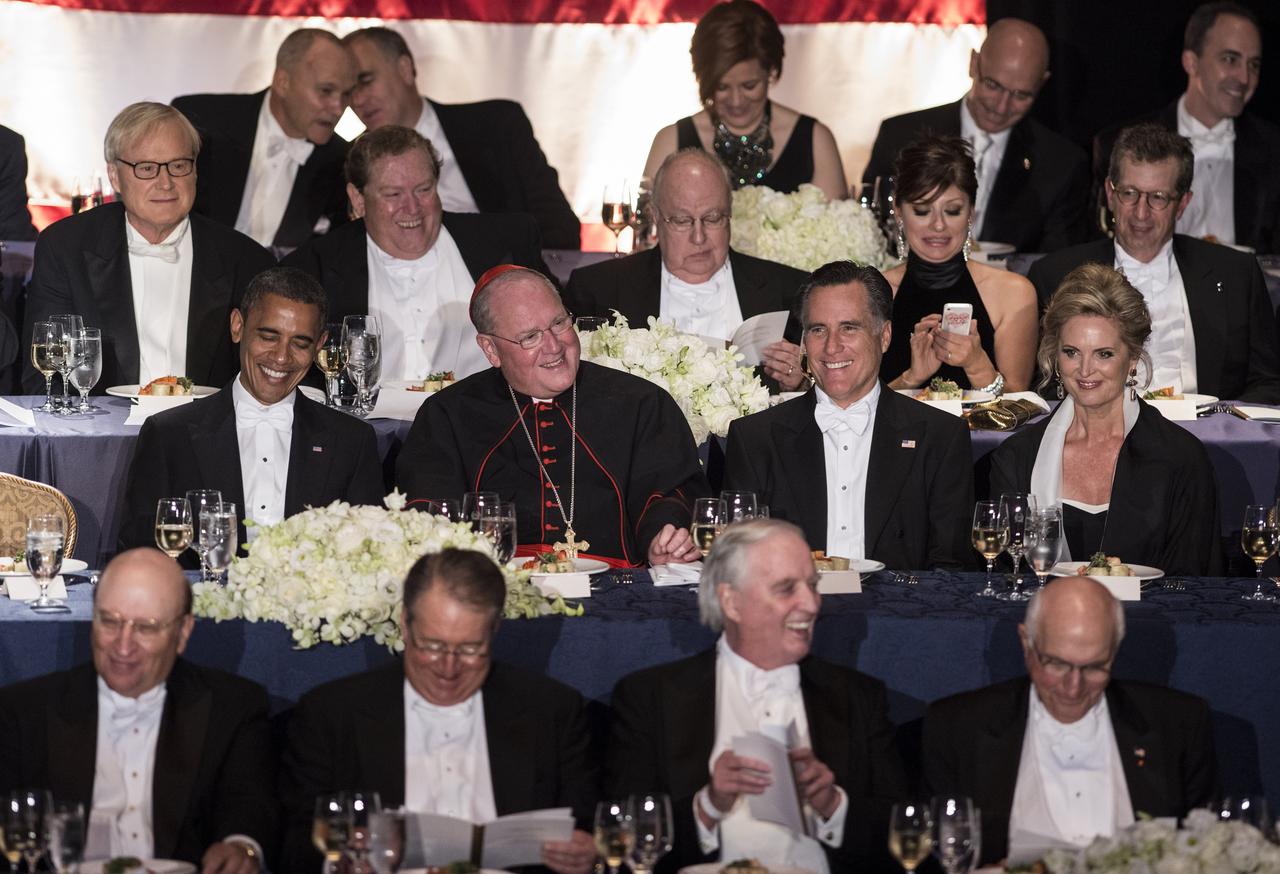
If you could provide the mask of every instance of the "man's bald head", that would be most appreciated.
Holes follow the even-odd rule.
[[[982,47],[971,55],[970,74],[974,85],[964,100],[977,126],[988,133],[998,133],[1010,128],[1023,118],[1030,109],[1038,92],[1048,78],[1049,45],[1046,37],[1038,27],[1022,19],[1004,18],[991,25]]]

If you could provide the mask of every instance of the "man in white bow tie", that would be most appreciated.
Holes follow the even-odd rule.
[[[878,560],[891,568],[919,569],[970,563],[969,524],[974,494],[970,437],[964,421],[887,389],[879,380],[880,361],[891,337],[892,291],[879,270],[835,261],[816,270],[799,292],[804,351],[814,385],[803,396],[731,423],[728,437],[724,489],[754,491],[775,517],[790,520],[802,528],[811,547],[842,558]]]
[[[923,761],[926,783],[934,794],[969,797],[982,812],[984,865],[1005,859],[1011,843],[1044,848],[1050,839],[1081,846],[1133,823],[1135,813],[1182,818],[1190,809],[1208,804],[1215,790],[1215,761],[1208,705],[1197,697],[1146,683],[1112,679],[1112,670],[1125,630],[1124,606],[1101,584],[1085,576],[1057,579],[1031,598],[1019,634],[1028,676],[934,702],[926,713],[923,730]]]
[[[52,314],[77,313],[87,325],[103,330],[103,367],[96,391],[115,385],[147,382],[166,375],[185,376],[200,384],[222,384],[235,372],[235,351],[223,327],[252,277],[275,262],[269,253],[243,234],[191,213],[197,185],[196,165],[202,140],[180,112],[162,104],[142,102],[125,107],[110,124],[103,144],[108,174],[119,200],[56,222],[38,238],[25,316],[25,337],[29,339],[32,325]],[[27,361],[24,367],[24,386],[29,392],[43,390],[44,379]]]
[[[613,693],[605,785],[609,798],[657,790],[671,795],[676,847],[664,863],[669,871],[700,862],[753,857],[770,866],[792,865],[814,872],[895,870],[885,853],[888,807],[908,791],[887,717],[884,687],[878,680],[808,655],[820,606],[817,571],[802,533],[793,525],[774,518],[733,523],[716,539],[700,578],[699,601],[702,623],[723,634],[714,648],[690,658],[644,670],[621,680]],[[806,834],[755,818],[748,799],[794,779],[806,821]],[[788,750],[790,773],[775,773],[765,761],[735,752],[735,740],[753,732],[774,739]]]
[[[262,868],[263,851],[274,851],[277,808],[269,775],[274,770],[265,689],[243,678],[191,664],[180,658],[193,628],[191,589],[176,562],[153,548],[122,553],[107,566],[95,591],[91,637],[92,662],[0,689],[0,723],[9,742],[0,757],[0,790],[41,787],[63,802],[80,802],[88,815],[88,858],[136,857],[182,860],[198,866],[204,874],[254,874]]]

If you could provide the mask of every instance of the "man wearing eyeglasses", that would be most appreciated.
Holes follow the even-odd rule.
[[[254,874],[262,868],[263,851],[274,852],[278,811],[269,776],[274,770],[264,688],[240,677],[197,666],[180,658],[194,625],[191,589],[177,564],[156,549],[137,549],[120,554],[108,564],[96,589],[91,634],[92,663],[12,685],[0,692],[0,729],[7,740],[0,752],[0,789],[45,788],[59,801],[83,803],[88,821],[89,858],[135,857],[183,860],[198,866],[203,874]]]
[[[1012,244],[1020,252],[1050,252],[1087,238],[1086,204],[1089,173],[1087,156],[1076,144],[1027,116],[1048,77],[1049,46],[1043,33],[1031,23],[1017,18],[1003,18],[991,25],[982,47],[971,55],[969,74],[973,83],[968,93],[958,102],[896,116],[882,121],[862,182],[869,191],[879,177],[881,198],[885,199],[898,152],[924,132],[963,136],[972,143],[978,184],[972,232],[974,239]]]
[[[480,278],[469,309],[479,344],[492,367],[448,387],[424,401],[399,455],[396,480],[409,499],[457,498],[468,491],[497,491],[503,500],[516,502],[520,554],[543,552],[574,541],[590,557],[624,567],[695,561],[700,555],[688,532],[692,500],[710,493],[687,421],[670,395],[646,379],[579,359],[581,351],[571,314],[546,276],[528,268],[503,264]]]
[[[923,769],[930,793],[968,796],[982,812],[982,863],[1025,862],[1040,858],[1053,841],[1085,847],[1097,836],[1108,836],[1134,822],[1135,814],[1182,817],[1191,809],[1209,803],[1215,790],[1215,762],[1208,705],[1199,698],[1152,684],[1112,679],[1112,670],[1125,630],[1124,606],[1101,584],[1084,576],[1057,579],[1032,597],[1019,631],[1028,676],[933,702],[926,713],[923,729]]]
[[[311,840],[314,807],[318,793],[357,789],[378,792],[383,808],[403,807],[411,813],[431,813],[482,823],[513,813],[569,806],[577,826],[567,840],[547,841],[542,848],[542,862],[559,874],[586,874],[596,861],[590,833],[596,793],[596,763],[581,695],[555,681],[492,660],[492,645],[507,595],[503,576],[491,558],[475,551],[447,549],[421,557],[405,578],[401,632],[405,646],[403,660],[324,685],[303,696],[291,718],[280,778],[280,795],[287,819],[282,871],[317,871],[322,861]],[[442,865],[455,859],[419,858],[416,862]]]
[[[1121,269],[1146,300],[1152,316],[1152,334],[1146,346],[1152,362],[1151,387],[1266,403],[1280,403],[1280,359],[1273,311],[1262,274],[1255,256],[1175,232],[1175,224],[1193,199],[1194,155],[1189,140],[1158,124],[1146,123],[1123,130],[1116,142],[1105,188],[1108,203],[1115,216],[1114,240],[1103,239],[1064,249],[1036,261],[1029,273],[1043,307],[1065,275],[1082,263],[1095,262]],[[1140,385],[1146,374],[1138,373]]]
[[[564,291],[565,305],[577,315],[609,318],[615,309],[633,326],[642,327],[650,316],[674,323],[679,331],[728,341],[745,319],[766,312],[788,311],[806,274],[793,268],[733,251],[730,247],[731,190],[725,167],[714,155],[696,146],[669,155],[655,173],[652,202],[659,246],[619,259],[608,260],[574,270]],[[792,322],[784,336],[763,351],[764,373],[787,391],[797,390],[803,377],[800,365],[799,324]]]
[[[46,229],[38,238],[25,315],[24,339],[29,342],[33,324],[57,313],[81,314],[85,325],[102,329],[102,373],[94,391],[121,384],[144,383],[166,375],[184,376],[202,385],[221,385],[230,379],[237,367],[235,348],[224,327],[252,277],[275,263],[270,253],[244,235],[191,212],[196,190],[195,164],[202,141],[182,113],[162,104],[141,102],[126,107],[113,120],[106,133],[104,148],[109,178],[120,200],[65,218]],[[30,394],[44,389],[44,379],[28,359],[24,366],[23,386]]]

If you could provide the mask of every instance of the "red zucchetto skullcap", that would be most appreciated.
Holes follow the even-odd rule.
[[[523,270],[528,270],[529,268],[513,264],[501,264],[493,267],[488,270],[480,277],[475,286],[473,291],[472,298],[474,299],[477,294],[491,282],[502,274],[512,271]]]

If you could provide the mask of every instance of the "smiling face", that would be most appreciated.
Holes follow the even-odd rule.
[[[120,555],[109,564],[94,595],[95,616],[92,627],[91,644],[94,665],[98,674],[112,690],[123,696],[134,698],[165,682],[179,654],[184,650],[194,623],[193,616],[183,613],[186,582],[177,563],[155,549],[138,549]],[[112,620],[111,625],[118,625],[117,620],[134,620],[135,624],[109,629],[101,618]],[[141,633],[137,629],[150,624],[153,630]]]
[[[770,85],[774,77],[758,59],[752,59],[739,62],[728,69],[714,89],[712,111],[733,131],[739,133],[749,133],[757,127],[762,119]]]
[[[413,62],[408,56],[400,56],[393,59],[384,54],[372,39],[354,39],[347,45],[356,61],[357,83],[351,98],[351,107],[370,131],[392,123],[411,128],[415,126],[423,110],[423,102],[417,91]]]
[[[130,224],[151,243],[161,242],[188,215],[194,202],[197,176],[194,170],[186,176],[174,177],[163,167],[155,178],[147,180],[138,179],[131,167],[114,160],[107,167],[109,179],[124,205]],[[120,158],[133,164],[141,162],[165,163],[183,158],[192,159],[196,157],[193,146],[178,121],[162,121],[121,150]]]
[[[1110,594],[1094,580],[1063,578],[1050,584],[1044,591],[1036,638],[1033,645],[1025,625],[1018,626],[1024,653],[1024,661],[1038,698],[1050,714],[1059,722],[1069,724],[1082,719],[1098,702],[1108,686],[1116,646]],[[1064,582],[1068,585],[1051,592],[1052,587]]]
[[[368,233],[381,249],[394,257],[409,260],[421,257],[436,243],[442,222],[442,206],[431,161],[423,150],[414,148],[404,153],[379,159],[372,164],[363,192],[348,183],[347,192],[356,215],[364,217]]]
[[[580,357],[580,345],[577,333],[571,326],[558,335],[551,330],[551,325],[568,314],[556,293],[534,279],[516,278],[492,289],[489,308],[493,322],[493,335],[479,334],[477,340],[489,362],[502,370],[503,375],[515,390],[531,397],[546,399],[554,398],[570,388],[576,378]],[[537,330],[543,331],[540,343],[531,349],[524,349],[515,341]]]
[[[1064,388],[1079,406],[1089,409],[1104,408],[1119,402],[1125,389],[1125,383],[1136,364],[1135,358],[1125,345],[1118,327],[1110,318],[1094,315],[1077,315],[1067,320],[1062,328],[1057,364]]]
[[[1039,91],[1047,77],[1047,52],[1042,43],[1043,35],[1025,34],[1012,29],[999,34],[992,33],[980,51],[971,52],[970,73],[973,84],[964,100],[977,126],[988,133],[998,133],[1014,126],[1029,112]]]
[[[972,205],[969,198],[959,187],[952,185],[939,196],[919,202],[909,203],[901,213],[904,237],[911,250],[924,260],[936,263],[945,262],[961,250],[969,232],[969,225],[972,215]]]
[[[1129,255],[1142,262],[1149,262],[1173,236],[1177,221],[1190,201],[1191,192],[1178,196],[1177,188],[1178,164],[1175,158],[1149,163],[1136,161],[1126,155],[1119,161],[1118,179],[1106,181],[1108,204],[1115,217],[1114,232],[1116,241]],[[1163,192],[1173,196],[1173,202],[1163,210],[1152,209],[1146,196],[1140,196],[1133,205],[1121,203],[1116,191],[1133,188],[1143,192]]]
[[[725,635],[734,652],[765,671],[799,662],[809,653],[821,598],[817,591],[818,577],[808,545],[802,538],[789,531],[775,534],[748,547],[749,555],[750,579],[741,583],[739,589],[722,582],[716,586],[725,621]]]
[[[410,619],[402,619],[402,635],[405,642],[404,674],[415,690],[432,704],[444,707],[462,703],[478,690],[486,678],[490,667],[490,646],[494,628],[493,612],[469,605],[451,596],[442,584],[436,584],[418,596]],[[460,647],[475,648],[475,654],[466,657],[455,652]],[[441,649],[449,652],[432,652]]]
[[[805,314],[803,345],[816,383],[839,407],[846,408],[867,394],[877,381],[882,357],[889,345],[892,327],[889,321],[878,325],[871,309],[867,291],[861,283],[854,282],[842,285],[820,287],[811,292]]]
[[[1183,52],[1182,61],[1188,77],[1186,104],[1189,113],[1210,128],[1225,118],[1238,118],[1255,92],[1259,81],[1262,51],[1260,35],[1256,27],[1247,19],[1231,14],[1218,15],[1213,25],[1206,33],[1201,55],[1189,50]]]
[[[731,208],[731,193],[722,172],[699,156],[681,155],[671,161],[662,177],[662,191],[655,195],[660,216],[657,225],[658,241],[663,263],[672,274],[683,281],[695,284],[707,281],[723,266],[728,256],[730,237],[730,221],[719,227],[708,227],[700,220],[709,217],[729,215]],[[665,218],[695,219],[687,230],[679,230]]]
[[[288,396],[302,380],[313,363],[317,348],[324,342],[324,334],[319,307],[292,300],[277,294],[267,293],[253,306],[245,318],[238,308],[231,313],[231,333],[233,341],[240,344],[241,385],[257,400],[264,405],[274,404]]]
[[[302,137],[318,145],[326,144],[333,136],[334,128],[348,105],[356,81],[355,64],[350,52],[343,46],[322,38],[316,38],[301,60],[292,69],[276,68],[271,87],[271,111],[284,132],[291,137]]]

